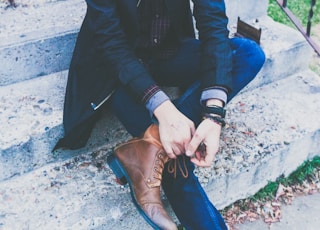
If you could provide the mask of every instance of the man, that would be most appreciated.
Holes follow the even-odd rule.
[[[129,183],[133,200],[139,212],[154,229],[176,229],[175,225],[164,209],[160,199],[160,185],[161,185],[176,215],[186,229],[227,229],[224,220],[209,200],[193,172],[194,166],[207,167],[211,165],[218,150],[221,129],[224,125],[225,104],[254,78],[264,63],[265,57],[263,52],[255,42],[238,38],[229,39],[227,26],[228,20],[225,13],[225,4],[223,0],[193,0],[194,8],[193,12],[199,34],[199,40],[195,39],[193,23],[189,0],[87,0],[87,12],[79,34],[70,67],[65,102],[64,119],[65,137],[59,141],[57,147],[79,148],[85,145],[100,108],[106,101],[110,101],[114,113],[132,136],[137,137],[119,146],[108,158],[108,163],[121,183]],[[160,86],[177,86],[183,90],[182,95],[172,102]]]

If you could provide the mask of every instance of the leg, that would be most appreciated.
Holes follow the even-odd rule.
[[[174,102],[180,111],[187,116],[197,124],[200,122],[201,114],[201,108],[199,104],[200,92],[200,82],[197,78],[199,71],[199,46],[200,44],[198,40],[190,39],[183,43],[177,55],[168,61],[151,61],[151,72],[155,74],[155,78],[161,85],[168,86],[180,86],[184,88],[190,86],[182,96]],[[234,38],[230,40],[233,51],[233,89],[231,94],[228,98],[229,101],[254,78],[261,68],[264,62],[265,58],[264,54],[260,47],[254,42],[248,39]],[[143,105],[139,102],[135,101],[132,97],[123,87],[119,87],[112,98],[112,107],[115,114],[119,119],[131,135],[138,136],[146,130],[151,123],[150,115]]]
[[[257,74],[259,72],[265,61],[265,55],[261,48],[253,41],[248,39],[238,38],[234,38],[229,41],[231,41],[231,45],[233,52],[233,69],[232,73],[233,81],[232,91],[228,98],[228,102],[242,89],[251,81],[252,81]]]
[[[157,125],[152,125],[149,112],[145,109],[144,105],[134,100],[130,94],[122,87],[119,87],[112,98],[112,106],[115,114],[132,136],[137,137],[144,133],[143,137],[138,138],[134,138],[125,143],[115,148],[113,153],[108,156],[107,161],[109,166],[117,177],[117,181],[121,184],[129,184],[132,200],[138,211],[145,220],[155,229],[159,229],[177,230],[176,226],[164,209],[161,201],[160,192],[162,173],[164,166],[168,159],[168,155],[164,152],[161,144]]]
[[[180,171],[178,171],[177,178],[174,178],[172,173],[168,173],[167,163],[164,174],[162,185],[166,194],[181,223],[187,227],[193,229],[220,229],[212,226],[225,226],[224,222],[220,214],[214,207],[207,197],[196,177],[193,172],[194,167],[189,158],[185,158],[187,165],[187,169],[189,174],[189,178],[182,177]],[[151,123],[150,115],[141,103],[135,101],[130,94],[128,94],[124,88],[120,87],[115,93],[112,98],[112,106],[116,116],[117,116],[132,136],[138,136],[146,130]],[[181,111],[187,114],[188,111],[199,111],[200,108],[190,109],[190,107],[183,106],[188,100],[189,96],[194,94],[194,91],[189,89],[179,101],[175,102],[179,109],[181,106]],[[195,80],[191,78],[197,75],[197,70],[193,69],[194,73],[190,74],[191,70],[179,75],[184,78],[179,81],[185,82],[185,77],[188,77],[190,82]],[[183,60],[186,58],[184,54],[173,62],[175,65],[180,62],[183,66]],[[174,76],[175,73],[168,63],[164,63]],[[192,88],[199,90],[199,85],[195,84]],[[181,199],[176,199],[176,194],[181,194]],[[183,213],[191,207],[189,214]],[[190,103],[199,106],[199,99],[197,99],[197,103]],[[161,82],[165,84],[169,85],[173,82]],[[190,218],[191,224],[186,220]],[[193,113],[196,116],[200,113]],[[190,95],[186,93],[190,91]],[[131,150],[129,154],[133,154]],[[184,75],[189,73],[189,76]],[[182,160],[180,157],[179,162]],[[165,70],[165,68],[160,69]]]
[[[195,39],[188,39],[180,46],[178,54],[169,60],[150,60],[148,64],[150,71],[160,86],[178,86],[184,88],[186,88],[192,84],[197,78],[199,70],[199,41]],[[134,99],[127,91],[124,87],[120,86],[113,95],[111,99],[112,108],[115,115],[120,121],[131,135],[135,137],[139,136],[151,125],[152,121],[151,117],[144,105]],[[199,112],[199,109],[194,110]],[[186,109],[182,108],[180,109],[184,110]]]
[[[185,158],[189,177],[185,178],[178,172],[176,179],[171,173],[167,173],[167,168],[165,169],[162,184],[164,190],[174,210],[182,224],[189,229],[226,229],[223,219],[207,197],[193,171],[194,167],[187,157]],[[162,85],[175,85],[181,82],[194,82],[179,99],[175,101],[177,108],[197,124],[201,121],[201,108],[199,103],[200,93],[200,82],[195,80],[198,75],[199,51],[199,42],[195,41],[191,41],[183,44],[183,48],[175,58],[169,61],[152,62],[151,65],[152,72],[157,72],[156,78]],[[231,43],[233,50],[234,65],[233,72],[234,85],[232,94],[229,96],[229,100],[233,97],[252,80],[260,69],[264,61],[264,55],[260,48],[255,43],[245,39],[232,39]],[[117,116],[127,129],[133,136],[139,136],[151,123],[150,116],[143,105],[135,102],[124,90],[120,88],[113,97],[113,107]],[[173,82],[169,79],[178,79],[178,81]]]
[[[226,229],[225,224],[220,214],[211,203],[193,172],[194,166],[190,163],[189,158],[186,158],[189,177],[185,179],[179,172],[176,179],[165,169],[162,185],[167,196],[174,210],[182,224],[188,229]],[[233,91],[231,95],[229,95],[229,100],[232,98],[256,76],[263,64],[265,57],[263,52],[257,44],[249,40],[236,38],[231,40],[231,44],[233,49]],[[201,108],[199,101],[201,91],[199,80],[187,89],[185,93],[175,102],[178,109],[191,119],[197,124],[200,122],[201,116]]]
[[[188,229],[199,229],[203,230],[208,229],[227,229],[222,217],[210,201],[194,173],[194,165],[189,161],[191,159],[183,156],[178,158],[177,162],[183,169],[184,161],[186,164],[186,169],[188,172],[188,177],[181,173],[178,166],[175,175],[169,172],[170,162],[165,167],[163,174],[162,186],[167,197],[175,213],[184,227]],[[201,107],[199,101],[201,92],[200,83],[197,79],[199,75],[199,41],[195,40],[188,40],[180,48],[179,52],[171,61],[152,63],[153,71],[155,70],[156,78],[164,85],[172,85],[185,87],[189,86],[185,93],[181,97],[174,101],[177,108],[197,125],[201,118]],[[180,83],[188,83],[183,85]]]
[[[232,89],[231,95],[228,95],[228,102],[244,88],[249,82],[253,80],[263,65],[265,60],[265,55],[261,48],[255,42],[248,39],[240,38],[232,38],[230,42],[233,52]],[[197,124],[200,122],[201,116],[201,107],[199,103],[199,99],[201,94],[200,80],[195,78],[193,83],[185,92],[182,96],[175,101],[175,103],[178,109]],[[197,61],[193,61],[194,65],[191,68],[197,69]],[[199,58],[197,53],[189,55],[194,57],[193,58]],[[186,68],[183,66],[179,66],[178,68]],[[196,77],[199,73],[195,73]],[[192,72],[191,70],[188,71]]]
[[[194,173],[193,174],[194,166],[190,161],[190,158],[181,155],[177,160],[182,167],[184,160],[186,165],[186,170],[188,170],[188,177],[186,177],[178,170],[175,178],[172,173],[169,172],[167,163],[166,167],[163,172],[162,186],[169,201],[175,213],[184,227],[189,230],[195,230],[199,229],[204,230],[226,230],[227,228],[221,215],[208,198],[205,192]]]
[[[114,94],[111,99],[111,104],[113,111],[115,115],[120,121],[126,129],[133,137],[137,137],[141,135],[152,123],[150,115],[143,104],[133,99],[132,95],[130,95],[124,87],[119,87]]]

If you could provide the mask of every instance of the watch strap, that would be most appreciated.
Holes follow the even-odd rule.
[[[210,106],[205,106],[204,111],[205,113],[218,115],[222,117],[223,118],[225,118],[226,112],[226,111],[223,107],[212,105],[208,105]]]

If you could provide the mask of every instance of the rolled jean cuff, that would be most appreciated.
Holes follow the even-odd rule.
[[[201,105],[205,105],[205,102],[210,99],[217,99],[221,100],[224,104],[225,105],[227,101],[227,94],[224,90],[218,89],[207,89],[202,92],[200,100]]]

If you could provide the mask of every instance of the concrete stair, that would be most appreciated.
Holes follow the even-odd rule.
[[[85,1],[71,0],[44,5],[36,9],[26,9],[22,8],[0,14],[0,103],[0,229],[21,229],[26,226],[31,229],[150,229],[131,204],[128,188],[118,186],[105,160],[112,147],[130,138],[116,118],[106,110],[96,126],[86,147],[76,151],[67,150],[51,151],[57,140],[63,135],[62,120],[63,100],[67,76],[67,71],[78,30],[85,12]],[[237,1],[228,0],[227,5],[231,31],[235,31],[235,23],[238,16],[255,26],[262,28],[262,36],[261,45],[266,52],[267,58],[265,65],[254,81],[228,104],[228,126],[222,131],[221,148],[214,165],[210,168],[195,170],[216,207],[220,209],[239,199],[247,197],[255,193],[269,181],[274,180],[282,174],[287,175],[295,169],[305,160],[319,154],[320,140],[320,120],[316,117],[320,112],[320,78],[308,69],[308,65],[312,51],[301,35],[296,31],[273,21],[266,15],[267,0],[263,0],[257,4],[253,0]],[[23,24],[23,30],[8,30],[13,27],[7,19],[14,16],[18,11],[22,16],[14,22]],[[3,27],[8,33],[1,32]],[[63,9],[68,9],[69,15]]]

